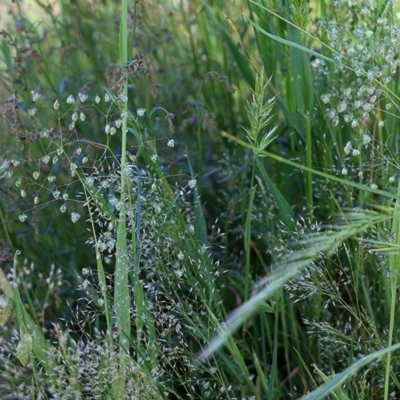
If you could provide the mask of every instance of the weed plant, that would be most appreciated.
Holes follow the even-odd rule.
[[[33,2],[17,1],[4,6],[0,45],[1,153],[0,322],[2,329],[0,341],[1,399],[293,399],[387,399],[400,397],[399,326],[396,320],[398,293],[400,230],[398,155],[400,9],[390,1],[317,1],[293,0],[209,2],[188,1],[110,2]]]

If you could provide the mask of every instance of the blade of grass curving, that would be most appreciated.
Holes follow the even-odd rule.
[[[335,399],[342,400],[350,400],[346,394],[344,393],[343,389],[339,386],[332,390],[333,393],[335,397]],[[315,365],[313,365],[314,370],[325,383],[329,381],[329,377],[319,368]]]
[[[360,189],[360,190],[368,192],[377,194],[386,198],[400,200],[400,194],[396,194],[391,192],[379,189],[376,189],[370,186],[341,178],[337,176],[326,173],[306,166],[280,156],[269,152],[264,150],[257,149],[252,145],[224,131],[220,131],[221,135],[229,139],[246,148],[256,151],[260,154],[293,167],[304,171],[311,172],[315,175],[340,183],[344,185]]]
[[[272,34],[266,31],[257,24],[254,22],[250,20],[250,22],[253,26],[254,28],[258,30],[265,35],[274,40],[280,43],[294,48],[315,56],[321,59],[323,59],[329,62],[335,62],[335,60],[322,54],[312,50],[302,45],[280,37]]]
[[[234,310],[221,328],[220,332],[198,356],[198,361],[203,362],[206,360],[223,345],[226,341],[255,311],[259,309],[264,302],[282,288],[290,280],[297,276],[304,268],[317,260],[321,254],[329,254],[336,249],[347,239],[358,235],[370,227],[383,220],[381,215],[377,213],[371,214],[359,212],[355,218],[344,227],[318,234],[308,236],[298,245],[303,245],[304,249],[295,252],[284,259],[264,283],[264,287],[256,294],[241,306]]]
[[[347,380],[351,377],[355,375],[360,369],[366,366],[375,360],[393,351],[400,349],[400,343],[388,347],[365,356],[351,365],[342,372],[337,374],[330,380],[312,392],[302,397],[301,396],[301,400],[318,400],[322,399],[332,393],[334,389],[343,384]]]

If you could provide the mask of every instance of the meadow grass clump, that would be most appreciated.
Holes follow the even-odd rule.
[[[54,5],[36,2],[36,12],[28,12],[20,2],[10,12],[17,22],[3,29],[0,49],[2,90],[1,125],[7,134],[1,137],[1,223],[0,322],[4,328],[0,343],[1,398],[183,399],[382,398],[395,398],[400,390],[397,374],[398,327],[396,319],[398,291],[399,201],[396,127],[398,119],[398,12],[391,2],[316,2],[311,10],[307,1],[234,1],[229,4],[176,1],[168,5],[156,0],[131,4],[124,0],[119,5],[106,1],[99,6],[79,1]]]

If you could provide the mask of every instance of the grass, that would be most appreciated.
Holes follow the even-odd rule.
[[[399,177],[397,128],[399,115],[398,60],[398,9],[389,1],[353,3],[292,1],[171,2],[101,3],[59,1],[57,5],[32,0],[29,6],[19,1],[9,7],[0,41],[1,153],[0,320],[3,329],[0,341],[1,398],[192,399],[355,399],[396,398],[400,391],[398,368],[399,327],[397,321],[399,245]]]

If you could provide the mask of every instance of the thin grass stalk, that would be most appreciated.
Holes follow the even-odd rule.
[[[126,76],[123,86],[123,94],[125,98],[122,111],[122,142],[120,170],[121,170],[121,195],[122,205],[119,214],[117,233],[114,297],[114,311],[119,334],[119,342],[121,350],[128,352],[130,344],[129,342],[131,334],[130,309],[130,297],[129,276],[128,272],[129,266],[129,262],[126,229],[126,195],[128,197],[125,171],[127,143],[127,125],[128,105],[127,101],[128,93],[128,81]],[[128,31],[127,27],[128,9],[128,5],[127,0],[122,0],[120,35],[120,60],[123,68],[128,64]]]
[[[272,358],[271,372],[269,382],[269,398],[272,399],[272,395],[274,386],[277,379],[278,365],[278,352],[279,342],[278,338],[279,316],[279,310],[277,309],[275,310],[274,333],[274,340]]]
[[[312,160],[313,148],[311,131],[310,120],[310,115],[308,111],[304,119],[305,121],[305,127],[306,149],[306,164],[308,168],[313,169],[313,162]],[[312,178],[312,174],[309,170],[306,174],[306,192],[307,206],[309,211],[312,211],[313,207],[313,199]],[[314,89],[310,88],[311,92]]]
[[[250,257],[251,247],[250,249],[251,241],[251,225],[253,209],[254,200],[257,186],[253,186],[250,191],[249,197],[247,214],[246,219],[244,237],[245,261],[245,269],[244,280],[245,285],[244,292],[243,296],[245,301],[249,299],[250,295],[251,274],[250,271]],[[253,166],[253,177],[254,175],[254,168]]]
[[[400,268],[400,253],[397,249],[395,252],[389,255],[390,276],[391,288],[391,297],[390,316],[388,342],[388,348],[393,344],[393,340],[395,325],[395,318],[397,298],[397,287]],[[396,200],[393,216],[392,235],[394,235],[396,247],[400,245],[400,205],[399,200]],[[386,357],[385,380],[384,395],[384,399],[388,400],[389,397],[391,365],[391,352],[389,352]],[[399,181],[397,195],[400,196],[400,183]]]

